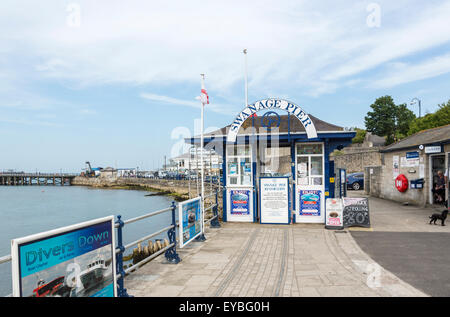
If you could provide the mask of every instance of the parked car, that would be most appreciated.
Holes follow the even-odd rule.
[[[359,172],[357,173],[352,173],[347,175],[347,187],[348,189],[359,190],[364,188],[364,174],[363,172]]]
[[[167,172],[163,171],[159,171],[157,172],[158,174],[158,178],[163,179],[161,178],[166,178],[167,176]]]

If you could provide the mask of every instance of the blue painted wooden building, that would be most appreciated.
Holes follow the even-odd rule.
[[[329,156],[335,150],[349,145],[356,133],[321,120],[307,113],[297,105],[289,101],[276,98],[270,98],[257,101],[249,105],[239,113],[231,124],[221,129],[204,135],[204,144],[206,149],[213,149],[223,157],[223,220],[237,222],[259,222],[261,208],[259,200],[259,179],[263,177],[289,177],[289,208],[292,213],[291,221],[299,223],[325,223],[325,198],[335,197],[334,188],[334,165]],[[187,138],[185,142],[199,146],[201,141],[200,137]]]

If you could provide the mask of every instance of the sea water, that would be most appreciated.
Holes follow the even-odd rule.
[[[111,215],[121,215],[123,220],[125,220],[169,207],[172,201],[168,196],[146,196],[149,192],[132,190],[112,189],[100,189],[78,186],[0,186],[0,257],[11,253],[11,240],[17,238]],[[171,213],[167,212],[127,225],[123,229],[123,235],[124,245],[170,225],[171,221]],[[6,296],[12,292],[11,271],[11,261],[0,265],[0,296]],[[167,232],[154,238],[167,238]],[[126,254],[131,251],[127,249]]]

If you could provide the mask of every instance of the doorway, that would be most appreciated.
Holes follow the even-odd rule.
[[[256,199],[257,207],[257,218],[261,220],[261,207],[259,203],[260,188],[259,187],[259,180],[263,177],[288,177],[289,195],[289,210],[292,212],[291,208],[292,204],[292,179],[291,166],[292,162],[291,155],[291,149],[290,144],[280,144],[277,142],[268,142],[266,143],[260,142],[258,149],[256,171],[257,182],[255,182],[256,192],[258,195],[258,199]]]
[[[252,157],[252,146],[249,144],[241,144],[237,145],[228,145],[226,149],[226,176],[226,192],[227,206],[226,217],[227,221],[236,222],[253,222],[255,217],[254,212],[254,195]]]
[[[324,173],[325,169],[324,162],[324,147],[323,143],[297,143],[295,148],[296,152],[296,160],[295,165],[296,177],[296,189],[295,193],[296,205],[296,222],[309,223],[324,223],[325,219],[324,192]]]
[[[429,175],[430,183],[430,196],[429,203],[432,204],[441,204],[437,199],[437,195],[433,194],[432,190],[434,189],[437,183],[439,177],[438,176],[438,171],[445,173],[446,168],[445,161],[445,154],[436,154],[434,155],[430,155],[430,177]],[[444,190],[443,197],[445,201],[445,188]]]

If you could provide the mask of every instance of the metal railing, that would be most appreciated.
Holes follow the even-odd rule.
[[[119,214],[115,223],[115,229],[117,229],[117,245],[115,249],[116,259],[116,279],[118,287],[118,297],[130,297],[124,285],[124,279],[126,275],[135,271],[141,266],[149,262],[164,253],[165,256],[169,263],[179,263],[181,260],[176,251],[177,240],[176,231],[178,224],[176,220],[176,213],[177,205],[173,201],[170,207],[156,211],[126,220],[122,220]],[[126,225],[170,211],[171,213],[171,221],[170,225],[150,234],[136,240],[125,245],[123,243],[123,229]],[[126,250],[144,241],[159,235],[167,231],[169,240],[169,244],[154,253],[125,269],[123,257]],[[209,195],[205,195],[204,201],[210,197],[215,197],[215,201],[205,208],[204,213],[209,210],[212,210],[213,216],[204,220],[204,224],[209,223],[211,228],[220,228],[218,209],[218,191]],[[11,255],[0,257],[0,264],[12,261]],[[202,241],[206,240],[203,234],[196,239],[196,241]]]

